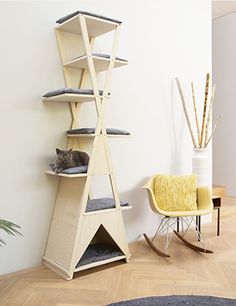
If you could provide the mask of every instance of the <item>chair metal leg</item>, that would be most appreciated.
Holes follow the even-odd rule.
[[[213,251],[206,249],[205,244],[200,231],[199,230],[199,226],[201,226],[200,218],[196,218],[196,223],[195,221],[195,217],[179,217],[173,218],[166,216],[162,218],[162,219],[154,236],[152,240],[145,233],[143,234],[145,239],[149,245],[159,256],[166,257],[170,257],[167,252],[168,252],[168,248],[173,235],[173,233],[187,246],[192,249],[199,252],[208,253],[213,253]],[[190,228],[194,229],[197,236],[197,240],[201,243],[202,247],[196,245],[191,243],[184,238]],[[154,243],[154,239],[159,238],[157,237],[165,233],[164,242],[164,251],[161,251]],[[181,222],[181,233],[173,229],[177,227],[178,231]]]
[[[167,216],[166,216],[162,218],[160,223],[153,238],[151,239],[150,239],[145,232],[143,235],[145,239],[149,245],[159,256],[166,257],[170,257],[168,254],[168,249],[171,239],[173,235],[173,228],[175,225],[177,221],[176,218],[171,218]],[[154,240],[158,238],[158,237],[163,234],[165,235],[164,240],[164,247],[163,245],[164,252],[159,249],[155,244],[154,246]]]
[[[205,244],[200,231],[199,231],[197,222],[193,221],[195,220],[194,217],[181,217],[181,222],[187,225],[187,229],[183,232],[182,230],[182,236],[178,233],[175,230],[174,232],[179,239],[187,245],[187,246],[196,251],[206,253],[213,253],[213,251],[206,249]],[[191,226],[192,223],[197,235],[197,240],[201,242],[202,247],[200,247],[187,241],[184,237]]]
[[[177,231],[179,234],[179,217],[177,217],[177,223],[176,221],[177,227]]]

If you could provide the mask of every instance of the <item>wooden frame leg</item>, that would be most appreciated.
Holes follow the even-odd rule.
[[[221,235],[220,234],[220,208],[221,207],[217,208],[218,212],[217,217],[217,236]]]

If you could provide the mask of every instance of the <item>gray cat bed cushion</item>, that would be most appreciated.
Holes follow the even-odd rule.
[[[69,130],[65,133],[69,134],[94,134],[95,132],[95,128],[78,128],[80,129],[75,129]],[[130,133],[126,131],[121,129],[111,128],[107,128],[106,130],[107,134],[122,135],[130,135]]]
[[[80,167],[76,167],[68,168],[60,172],[60,173],[69,174],[73,174],[86,173],[88,168],[88,166],[78,166]]]
[[[94,93],[92,89],[83,89],[65,88],[61,88],[56,90],[50,91],[44,94],[43,97],[50,97],[65,94],[71,94],[88,95],[93,95]],[[103,91],[101,90],[99,90],[99,94],[102,95],[103,93]]]
[[[117,23],[123,23],[119,20],[107,17],[97,14],[92,13],[85,11],[80,11],[82,10],[78,11],[77,11],[69,14],[63,17],[62,17],[55,22],[60,24],[70,19],[79,14],[81,14],[89,16],[94,17],[105,20]]]
[[[100,198],[96,199],[88,200],[86,210],[86,212],[96,211],[98,210],[102,210],[106,209],[115,208],[115,203],[114,199],[110,198]],[[120,201],[120,205],[123,206],[129,206],[128,202]]]
[[[109,54],[97,53],[92,53],[92,55],[96,57],[105,58],[109,59],[110,57],[110,55]],[[127,60],[117,57],[114,59],[121,61],[128,62]],[[73,60],[81,58],[87,55],[82,55],[80,56],[79,56],[73,59]]]
[[[89,245],[85,252],[78,263],[76,267],[77,268],[80,266],[86,265],[91,263],[108,259],[115,257],[124,255],[123,253],[112,246],[107,244],[101,243],[97,243],[95,244]]]
[[[82,166],[76,167],[68,168],[64,170],[59,172],[60,173],[69,174],[73,174],[86,173],[88,168],[87,164],[86,166]],[[56,171],[56,166],[52,163],[50,163],[50,166],[53,171]]]

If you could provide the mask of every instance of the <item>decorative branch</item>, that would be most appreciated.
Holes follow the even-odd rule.
[[[208,135],[209,125],[211,120],[212,114],[212,110],[214,98],[216,85],[214,84],[212,88],[211,100],[209,106],[207,119],[205,127],[205,132],[204,143],[204,147],[206,147],[206,144],[208,139]]]
[[[208,97],[209,83],[210,75],[208,72],[206,76],[205,93],[204,106],[203,110],[202,125],[201,131],[200,148],[204,147],[203,146],[204,136],[204,132],[206,117],[207,105]]]
[[[185,116],[189,130],[192,140],[194,147],[196,148],[197,146],[194,136],[190,122],[186,106],[185,100],[181,87],[180,83],[178,78],[175,78],[179,92],[181,98],[184,111]]]
[[[195,119],[197,131],[198,141],[199,147],[200,145],[200,132],[198,119],[197,110],[195,97],[194,86],[193,82],[191,82],[192,94],[193,105],[194,109]]]
[[[214,126],[213,130],[207,142],[204,147],[205,148],[206,148],[212,138],[214,133],[216,129],[217,123],[218,123],[220,119],[220,115],[218,115],[216,121],[216,122]]]

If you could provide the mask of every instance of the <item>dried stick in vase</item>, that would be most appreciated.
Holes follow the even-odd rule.
[[[219,116],[218,114],[217,119],[212,132],[205,146],[206,148],[212,138],[214,133],[216,129],[217,124],[220,119],[220,114]]]
[[[206,117],[207,105],[208,97],[209,83],[210,75],[211,74],[207,73],[206,78],[205,91],[205,95],[203,111],[202,126],[201,131],[200,148],[204,147],[203,146],[204,136],[204,132]]]
[[[207,119],[205,127],[205,132],[204,143],[204,147],[208,146],[207,145],[208,137],[209,125],[211,120],[212,114],[212,110],[214,98],[216,85],[214,84],[212,89],[211,100],[209,106]]]
[[[200,131],[199,127],[198,118],[196,104],[195,95],[194,86],[193,82],[191,82],[192,94],[193,105],[194,109],[195,119],[197,131],[198,141],[199,146],[200,144]]]
[[[180,83],[178,78],[175,78],[179,92],[181,98],[184,111],[185,116],[187,123],[190,133],[194,147],[195,149],[197,146],[194,136],[190,122],[187,110],[185,101],[183,93],[181,87]]]

